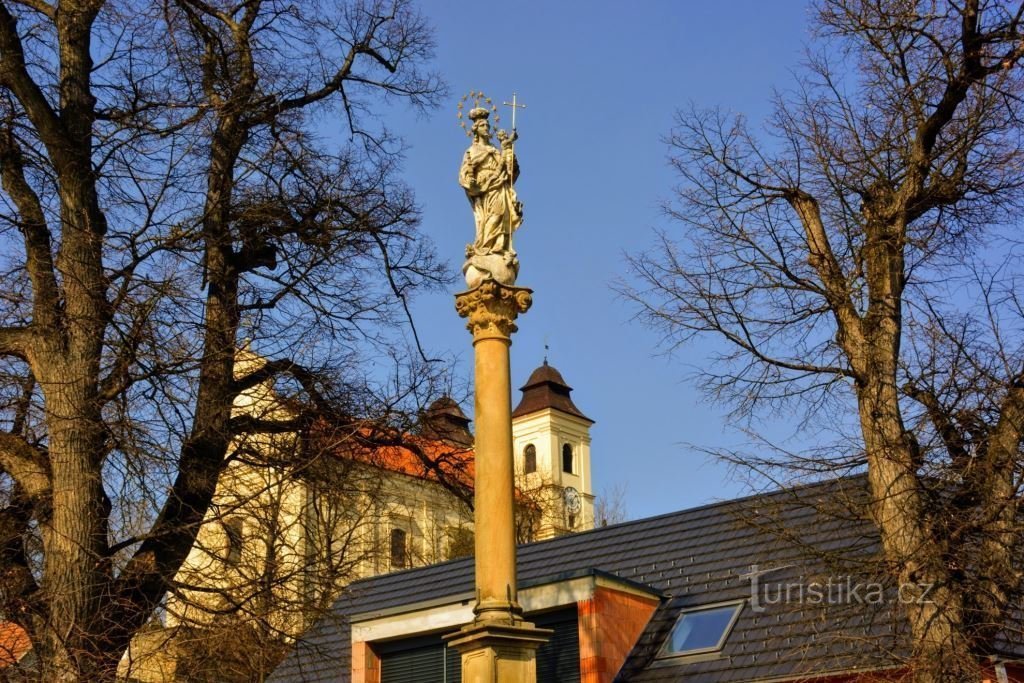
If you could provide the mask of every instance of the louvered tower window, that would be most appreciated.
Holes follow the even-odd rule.
[[[574,471],[574,458],[573,449],[570,444],[567,443],[562,446],[562,466],[563,472],[572,474]]]

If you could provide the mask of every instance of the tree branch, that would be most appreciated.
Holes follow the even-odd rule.
[[[52,331],[58,327],[60,302],[51,249],[51,237],[39,197],[25,179],[24,157],[9,124],[0,133],[0,181],[17,208],[20,218],[18,225],[22,233],[26,252],[26,268],[32,285],[33,307],[34,318],[39,325]]]
[[[0,2],[0,85],[6,86],[15,94],[45,145],[50,156],[57,165],[62,165],[67,162],[68,156],[65,150],[66,131],[58,115],[28,71],[23,47],[17,31],[17,22],[4,3]]]
[[[46,453],[30,444],[21,436],[0,431],[0,467],[10,475],[24,490],[27,495],[34,499],[42,499],[48,496],[51,490],[51,482]]]
[[[822,219],[818,202],[808,193],[798,190],[792,190],[787,193],[786,199],[796,212],[805,230],[809,262],[821,279],[825,294],[836,320],[839,330],[839,343],[849,354],[852,368],[859,374],[864,370],[859,360],[860,353],[850,353],[850,349],[862,349],[864,341],[861,319],[852,301],[848,284],[842,269],[833,251]]]

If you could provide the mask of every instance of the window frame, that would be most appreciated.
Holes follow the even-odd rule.
[[[681,609],[659,650],[655,656],[656,659],[669,659],[698,657],[721,652],[746,604],[746,599],[741,599],[708,604]],[[684,652],[667,652],[674,633],[686,616],[690,614],[722,609],[732,607],[733,613],[715,645],[707,647],[688,650]]]
[[[224,550],[223,561],[227,566],[235,567],[241,564],[244,549],[245,535],[245,519],[241,516],[235,515],[223,519],[221,523],[226,540]]]
[[[532,474],[537,472],[537,451],[536,446],[532,443],[528,443],[523,450],[523,459],[524,457],[523,470],[524,474]],[[532,469],[531,466],[531,459],[532,461]]]
[[[388,567],[392,571],[411,568],[409,553],[409,531],[397,525],[393,525],[390,530],[388,535],[389,539],[389,551],[388,556],[389,562]],[[402,544],[402,563],[399,565],[395,563],[395,554],[396,545],[395,540],[396,536],[396,532],[401,534]]]
[[[572,444],[568,442],[564,442],[561,450],[562,472],[566,474],[576,474],[575,461],[575,449]],[[568,449],[568,457],[569,455],[568,463],[571,469],[566,469],[566,449]]]

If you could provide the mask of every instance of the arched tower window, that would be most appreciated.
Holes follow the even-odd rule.
[[[573,447],[567,443],[562,446],[562,466],[563,472],[572,474],[574,472],[573,453]]]
[[[533,444],[528,444],[524,449],[524,473],[528,474],[536,472],[537,468],[537,462],[536,449]]]

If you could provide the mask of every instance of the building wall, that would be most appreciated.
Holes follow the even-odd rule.
[[[169,679],[168,653],[177,648],[193,656],[196,644],[217,651],[208,634],[220,629],[229,643],[242,629],[254,627],[246,636],[278,643],[300,635],[329,606],[344,585],[361,578],[441,561],[472,552],[472,514],[467,505],[438,482],[331,454],[319,454],[310,467],[308,453],[295,457],[305,445],[294,433],[252,435],[235,440],[212,505],[175,580],[176,589],[166,598],[163,623],[172,638],[161,637],[166,645],[154,649],[155,636],[133,644],[132,656],[123,662],[122,675],[134,674],[156,683]],[[538,451],[538,472],[518,479],[520,494],[542,513],[533,540],[594,527],[594,510],[591,482],[589,421],[548,409],[516,419],[513,429],[519,464],[523,445],[532,440]],[[253,416],[265,421],[287,421],[296,417],[269,382],[248,389],[236,399],[233,414]],[[572,525],[567,522],[563,492],[570,485],[581,493],[581,509]],[[243,349],[237,356],[236,377],[260,368],[265,360]],[[574,453],[573,473],[562,472],[561,449],[568,442]],[[401,553],[394,552],[396,538],[403,540]]]
[[[217,613],[236,607],[240,615],[268,616],[273,626],[288,636],[298,635],[329,605],[342,586],[356,579],[451,559],[459,532],[471,534],[473,517],[464,503],[437,483],[364,465],[344,466],[345,492],[326,491],[320,486],[289,478],[271,468],[232,463],[218,491],[214,506],[176,580],[182,585],[181,594],[168,599],[167,625],[207,625]],[[227,525],[236,520],[243,524],[240,557],[230,558],[232,541]],[[264,585],[270,586],[267,607],[260,605],[252,596]],[[404,552],[392,553],[392,537],[398,530],[404,539]]]
[[[255,434],[235,441],[211,505],[194,544],[175,578],[176,589],[166,597],[161,634],[137,639],[122,662],[119,675],[157,683],[188,677],[176,662],[204,657],[199,650],[211,650],[211,666],[216,666],[217,647],[241,648],[243,636],[257,641],[245,644],[265,651],[300,634],[329,607],[343,586],[360,578],[449,559],[452,553],[472,548],[472,514],[465,503],[437,482],[326,453],[314,458],[296,457],[301,446],[295,434]],[[282,422],[294,417],[267,383],[248,390],[236,400],[234,412]],[[397,529],[405,534],[404,562],[391,555],[391,533]],[[238,374],[257,368],[261,360],[247,356],[239,364]]]
[[[593,596],[578,603],[581,683],[611,683],[660,602],[656,598],[621,591],[599,585],[595,587]]]
[[[513,445],[518,489],[540,506],[541,521],[536,534],[537,541],[565,533],[587,530],[594,527],[594,497],[592,489],[590,421],[549,408],[513,419]],[[574,487],[581,495],[581,511],[571,527],[565,510],[563,494],[566,487]],[[537,449],[537,470],[533,473],[524,472],[524,451],[530,443]],[[568,474],[562,470],[562,447],[567,444],[572,447],[574,456],[574,471]]]

